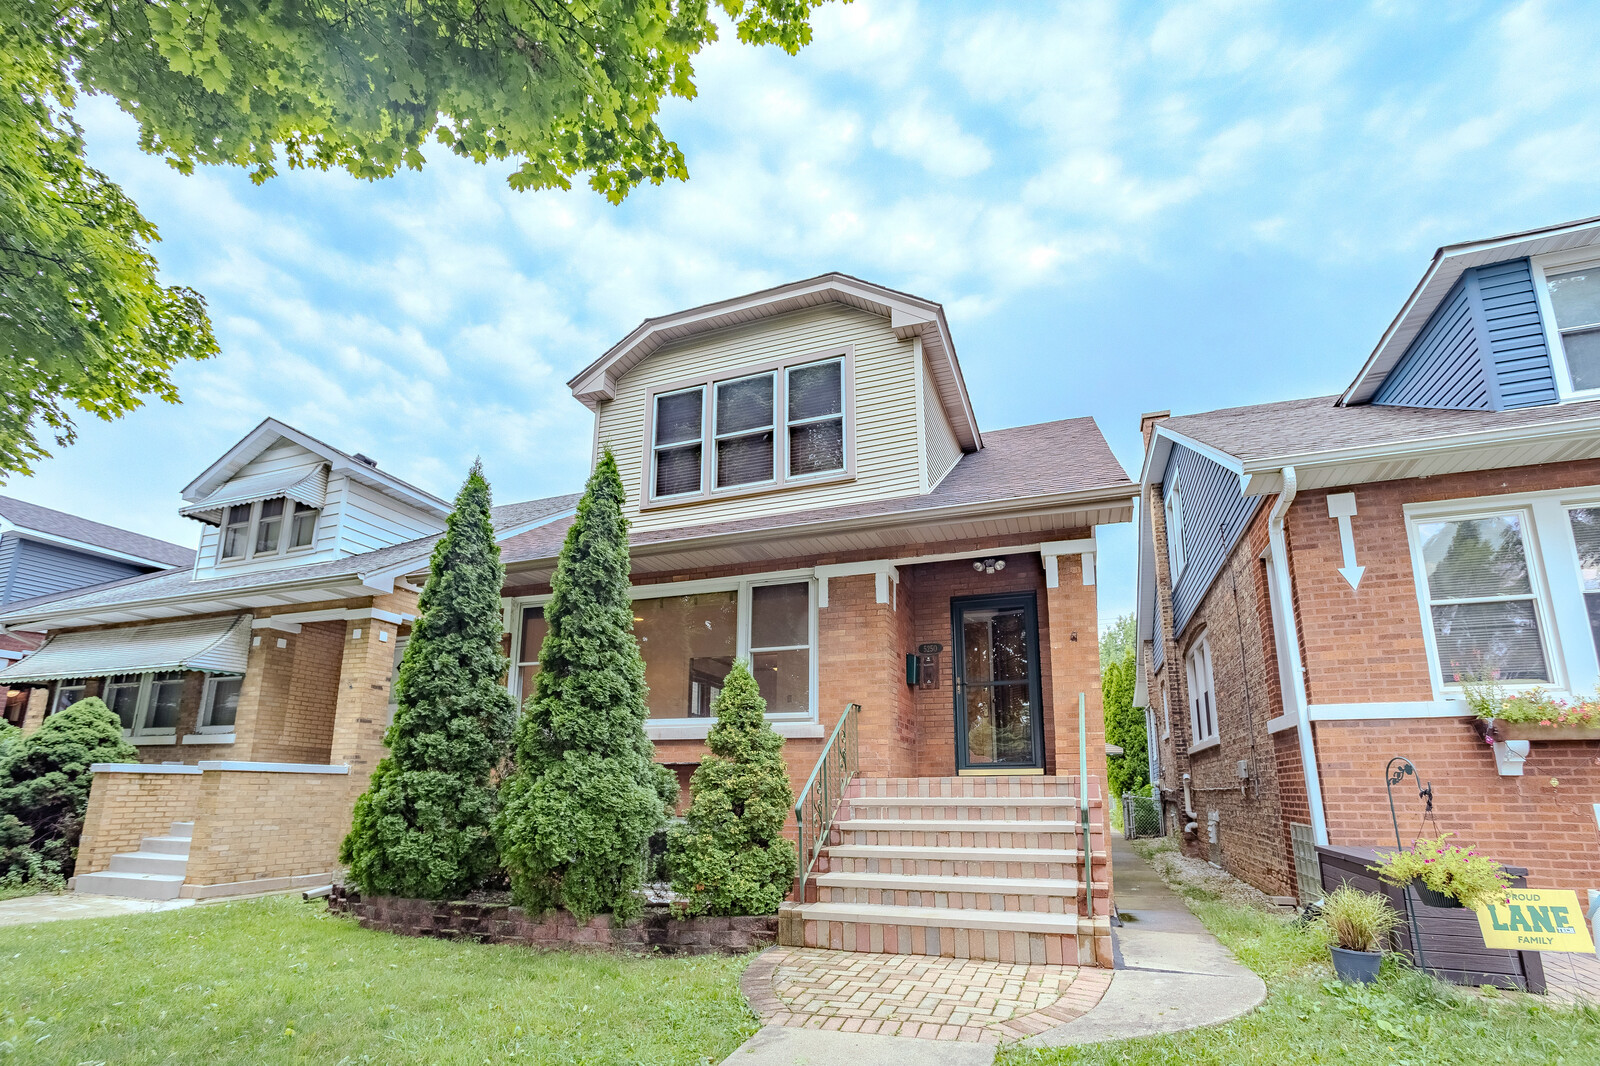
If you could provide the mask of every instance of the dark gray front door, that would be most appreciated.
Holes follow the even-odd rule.
[[[952,615],[956,753],[958,771],[1036,770],[1043,767],[1043,723],[1040,703],[1036,603],[1032,592],[952,599]]]

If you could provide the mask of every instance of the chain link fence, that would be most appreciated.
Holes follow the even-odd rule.
[[[1124,793],[1122,797],[1123,822],[1125,840],[1146,837],[1159,837],[1164,835],[1163,818],[1160,804],[1155,797]]]

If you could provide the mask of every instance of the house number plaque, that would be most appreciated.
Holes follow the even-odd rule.
[[[918,687],[922,689],[937,689],[939,685],[939,656],[943,649],[940,643],[923,643],[918,646],[919,672]]]

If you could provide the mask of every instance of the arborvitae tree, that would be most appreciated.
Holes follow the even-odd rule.
[[[443,536],[436,545],[396,684],[397,710],[385,738],[390,751],[374,770],[368,791],[357,801],[351,830],[340,851],[353,883],[368,893],[435,899],[460,895],[479,887],[497,868],[492,832],[497,796],[490,776],[504,755],[517,709],[503,682],[508,662],[501,645],[503,567],[490,518],[492,492],[476,462],[457,496]]]
[[[765,719],[766,704],[744,660],[736,661],[715,703],[717,719],[708,736],[709,755],[694,773],[690,786],[692,798],[685,825],[673,832],[668,856],[674,891],[687,899],[691,914],[748,915],[775,913],[794,881],[798,863],[795,844],[782,834],[794,800],[782,751],[784,741]]]
[[[653,747],[643,729],[647,714],[644,666],[632,628],[627,523],[623,516],[624,489],[612,454],[607,450],[589,480],[558,559],[544,616],[549,630],[541,647],[535,685],[517,727],[514,770],[503,784],[496,834],[517,902],[533,910],[564,908],[582,919],[604,911],[626,919],[641,910],[650,836],[664,824],[678,788],[671,772],[653,761]]]
[[[12,746],[9,761],[0,774],[0,882],[54,881],[71,875],[92,784],[91,765],[98,762],[137,762],[138,750],[122,738],[120,720],[99,698],[85,698],[46,718],[37,730]]]

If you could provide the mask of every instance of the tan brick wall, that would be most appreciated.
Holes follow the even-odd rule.
[[[138,850],[142,837],[168,834],[171,822],[194,820],[202,774],[101,772],[94,774],[74,874],[92,873],[106,870],[111,855]]]
[[[340,825],[347,829],[356,797],[366,790],[373,770],[387,752],[383,739],[387,724],[397,625],[373,619],[360,619],[344,622],[329,763],[348,765],[351,772],[346,780],[347,798]]]
[[[329,761],[347,623],[340,621],[305,624],[297,635],[267,629],[258,632],[263,648],[270,644],[272,650],[253,649],[253,658],[260,652],[263,683],[260,687],[249,760],[259,761],[325,764]],[[287,646],[278,650],[279,641]]]
[[[349,826],[352,804],[349,774],[211,770],[201,775],[196,804],[195,830],[185,880],[187,886],[212,886],[334,872],[338,867],[338,848]]]

